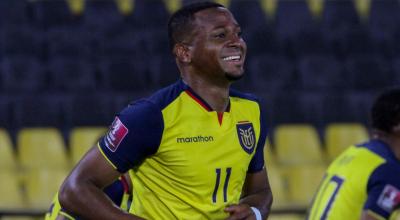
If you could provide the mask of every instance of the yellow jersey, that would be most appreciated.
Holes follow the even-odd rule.
[[[357,146],[352,146],[339,156],[329,167],[322,182],[311,207],[308,220],[335,220],[340,219],[353,220],[360,219],[363,210],[367,211],[378,219],[388,219],[396,206],[400,205],[400,164],[389,147],[385,143],[378,140],[372,140],[368,142]]]
[[[230,92],[230,103],[225,112],[220,114],[212,110],[209,105],[181,80],[176,83],[158,92],[146,99],[135,102],[118,114],[111,126],[110,131],[99,142],[99,148],[107,160],[119,171],[123,173],[129,170],[133,185],[133,200],[129,212],[146,219],[223,219],[229,216],[223,209],[228,205],[238,203],[247,173],[260,171],[264,168],[263,151],[266,135],[266,129],[259,103],[254,96],[233,91]]]

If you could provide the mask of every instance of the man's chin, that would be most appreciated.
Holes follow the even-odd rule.
[[[236,81],[240,79],[245,75],[242,73],[238,74],[226,73],[225,74],[225,78],[229,80],[231,82],[232,82]]]

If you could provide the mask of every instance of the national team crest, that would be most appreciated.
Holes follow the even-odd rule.
[[[251,122],[245,121],[247,122],[240,122],[236,125],[237,129],[238,139],[239,137],[239,142],[242,148],[249,154],[250,154],[254,151],[256,143],[255,132],[253,126]]]

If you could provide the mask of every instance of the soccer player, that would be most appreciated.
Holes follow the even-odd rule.
[[[123,175],[110,185],[106,187],[103,191],[112,201],[112,202],[123,210],[128,211],[130,204],[131,200],[130,196],[132,191],[131,183],[128,174]],[[58,192],[54,198],[49,210],[48,211],[45,216],[45,220],[79,220],[80,218],[75,216],[72,214],[65,211],[60,205],[58,198]]]
[[[400,88],[393,88],[382,93],[375,101],[372,107],[371,115],[372,127],[372,138],[368,142],[353,146],[349,148],[336,159],[332,163],[329,167],[312,204],[308,218],[310,220],[329,220],[344,219],[348,220],[357,219],[367,220],[384,219],[389,219],[390,216],[400,204],[400,95]]]
[[[259,102],[253,95],[241,93],[230,89],[231,83],[243,76],[246,51],[246,45],[241,36],[241,28],[228,9],[218,3],[204,2],[186,6],[173,14],[168,23],[169,39],[182,79],[147,98],[135,102],[117,114],[109,132],[99,141],[98,146],[91,149],[74,169],[60,189],[59,197],[61,206],[66,210],[86,219],[236,219],[259,220],[267,218],[272,201],[272,196],[263,159],[263,148],[266,137],[266,128]],[[128,171],[133,184],[133,199],[129,213],[124,212],[114,206],[105,196],[101,189]]]

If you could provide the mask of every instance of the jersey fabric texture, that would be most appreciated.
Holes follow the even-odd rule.
[[[360,219],[363,210],[367,211],[378,219],[389,219],[391,213],[395,207],[399,205],[400,201],[400,164],[391,150],[384,142],[377,140],[372,140],[368,142],[357,146],[352,146],[339,156],[329,167],[313,202],[308,218],[310,220],[329,220],[342,219],[351,220]]]
[[[123,173],[129,170],[133,184],[133,199],[130,212],[138,216],[148,219],[224,219],[229,215],[222,210],[228,205],[238,203],[247,173],[258,172],[264,168],[263,149],[266,137],[266,129],[259,103],[254,96],[230,90],[230,104],[223,114],[212,110],[209,105],[181,80],[157,92],[148,98],[134,102],[117,115],[107,135],[99,141],[99,149],[107,159],[119,172]]]
[[[123,210],[127,211],[130,204],[130,200],[129,187],[127,181],[123,175],[118,180],[114,182],[103,190],[106,195],[117,205]],[[63,216],[64,219],[73,220],[79,220],[80,218],[66,212],[61,206],[58,199],[58,192],[54,198],[49,210],[48,211],[45,216],[45,220],[56,220],[59,215]]]

